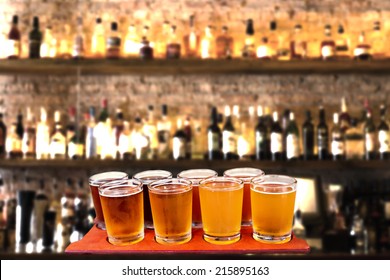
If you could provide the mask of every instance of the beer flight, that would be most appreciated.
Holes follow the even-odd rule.
[[[192,169],[181,171],[175,179],[170,171],[162,170],[149,170],[140,172],[130,177],[124,172],[114,171],[95,174],[89,178],[89,183],[96,215],[94,222],[97,228],[106,230],[109,243],[120,246],[135,244],[143,240],[145,229],[154,230],[155,241],[163,245],[188,243],[192,238],[192,228],[203,228],[203,239],[212,244],[232,244],[241,240],[241,226],[252,226],[252,237],[259,242],[271,244],[282,244],[291,241],[297,182],[295,178],[276,174],[266,175],[262,170],[255,168],[234,168],[225,171],[221,177],[216,171],[209,169]]]

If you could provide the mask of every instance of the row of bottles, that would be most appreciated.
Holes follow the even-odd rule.
[[[68,178],[65,182],[61,182],[29,177],[18,178],[16,172],[7,179],[0,177],[0,250],[2,252],[30,253],[51,252],[63,252],[68,245],[72,242],[78,241],[86,234],[93,224],[93,219],[95,215],[88,188],[84,186],[83,180],[75,182],[73,178]]]
[[[62,120],[59,110],[54,112],[54,124],[50,128],[45,109],[41,108],[40,120],[36,121],[31,111],[27,109],[27,121],[23,122],[23,114],[19,112],[16,122],[11,125],[8,131],[0,113],[0,154],[7,158],[44,159],[91,159],[95,158],[106,159],[195,159],[204,158],[212,160],[217,159],[226,159],[289,160],[298,159],[310,160],[315,159],[323,160],[332,159],[336,160],[349,159],[390,159],[389,134],[389,127],[386,117],[386,109],[384,105],[380,106],[380,119],[377,125],[372,118],[372,109],[367,105],[359,119],[349,115],[344,97],[342,98],[341,111],[333,113],[333,123],[328,123],[324,107],[318,108],[318,123],[314,123],[311,111],[307,110],[305,119],[301,125],[297,123],[294,112],[286,109],[281,117],[277,110],[271,113],[268,107],[257,106],[257,120],[253,106],[249,107],[248,115],[243,115],[238,106],[225,106],[224,118],[218,111],[216,107],[212,107],[210,119],[207,123],[189,115],[173,117],[168,114],[168,106],[164,103],[161,108],[161,115],[156,119],[153,105],[148,106],[147,116],[143,117],[139,114],[132,116],[133,120],[125,119],[122,109],[117,109],[115,115],[109,113],[107,99],[102,101],[100,113],[98,117],[94,106],[82,118],[77,118],[75,107],[70,108],[67,121]]]
[[[150,26],[144,25],[141,32],[134,24],[130,24],[125,34],[120,33],[118,22],[103,23],[102,18],[97,18],[90,38],[86,37],[82,17],[77,18],[75,33],[72,38],[70,25],[65,25],[62,33],[54,35],[51,25],[47,25],[42,32],[38,17],[34,17],[32,21],[32,28],[28,34],[28,58],[81,58],[85,57],[114,59],[139,57],[143,59],[164,58],[168,59],[189,58],[215,59],[240,57],[283,60],[298,59],[316,59],[320,58],[325,60],[353,58],[365,60],[370,58],[379,59],[387,58],[386,37],[381,27],[381,22],[375,21],[370,32],[362,31],[356,40],[350,37],[341,23],[336,27],[326,24],[324,28],[323,37],[320,42],[314,41],[304,29],[303,24],[296,24],[292,30],[287,35],[278,31],[278,21],[272,20],[269,24],[269,30],[256,30],[255,25],[252,19],[246,20],[246,28],[241,32],[246,35],[243,42],[238,42],[229,32],[228,26],[224,25],[218,30],[211,25],[207,25],[202,33],[195,28],[194,16],[190,16],[188,25],[182,33],[177,32],[177,26],[165,20],[159,30],[157,38],[151,38]],[[21,58],[22,51],[21,34],[18,27],[18,16],[14,15],[8,35],[0,34],[0,43],[5,46],[0,52],[0,58]],[[237,52],[236,44],[243,47]],[[87,39],[90,44],[88,50],[86,46]],[[313,55],[313,48],[317,49]]]

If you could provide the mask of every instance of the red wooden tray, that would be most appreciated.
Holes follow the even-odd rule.
[[[110,244],[107,240],[106,231],[101,230],[94,226],[81,240],[70,244],[64,251],[69,254],[138,254],[144,254],[169,253],[178,254],[182,253],[201,254],[215,254],[220,253],[229,254],[268,254],[272,253],[293,254],[309,254],[310,248],[306,241],[293,236],[290,242],[283,244],[265,244],[257,241],[252,238],[252,227],[242,227],[241,232],[241,239],[237,243],[226,245],[217,245],[206,242],[203,238],[203,229],[193,229],[192,240],[185,244],[173,245],[162,245],[157,243],[154,239],[154,231],[145,229],[145,236],[143,240],[136,244],[124,246],[117,246]]]

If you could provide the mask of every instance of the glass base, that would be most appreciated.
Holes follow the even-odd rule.
[[[235,235],[231,236],[212,236],[205,233],[204,233],[203,237],[205,241],[206,241],[212,244],[216,244],[220,245],[227,244],[231,244],[235,243],[239,241],[241,237],[241,234],[239,233]]]
[[[102,230],[106,230],[106,226],[104,221],[98,221],[94,224],[96,224],[96,227]]]
[[[191,231],[190,233],[183,236],[167,237],[155,236],[155,241],[160,244],[166,245],[170,245],[183,244],[188,242],[191,240],[192,236]]]
[[[134,244],[139,242],[143,240],[144,238],[144,234],[143,232],[135,236],[119,237],[108,237],[108,242],[111,244],[120,246],[124,246]]]
[[[275,236],[265,235],[255,232],[253,232],[253,238],[257,241],[268,244],[283,244],[289,242],[291,239],[291,233],[285,235],[279,236]]]

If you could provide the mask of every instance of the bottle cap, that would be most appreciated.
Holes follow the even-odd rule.
[[[271,21],[270,24],[270,30],[274,30],[273,31],[277,29],[277,25],[276,21]]]
[[[14,24],[18,24],[18,16],[16,15],[14,15],[12,19],[12,23]]]
[[[102,23],[102,19],[100,18],[96,18],[96,23],[98,24]]]
[[[338,32],[339,34],[343,34],[344,33],[344,29],[343,25],[340,24],[338,27]]]
[[[39,26],[39,18],[36,16],[34,16],[33,21],[33,26],[34,28],[38,28]]]
[[[117,22],[112,22],[111,25],[111,30],[113,31],[117,31],[118,30],[118,26]]]
[[[163,104],[162,107],[162,113],[163,115],[167,115],[168,113],[168,108],[166,104]]]
[[[254,33],[253,21],[252,19],[248,19],[247,21],[246,30],[246,34],[249,35],[254,35],[255,31]]]

